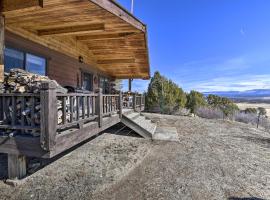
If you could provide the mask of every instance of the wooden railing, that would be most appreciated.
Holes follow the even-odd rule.
[[[103,116],[106,116],[118,113],[120,105],[119,101],[120,99],[119,100],[119,95],[103,95]]]
[[[0,129],[8,129],[10,133],[18,133],[19,130],[21,134],[30,133],[35,136],[40,129],[40,94],[0,94]]]
[[[122,93],[114,95],[104,95],[100,89],[98,93],[73,93],[63,94],[57,93],[55,82],[46,82],[41,84],[41,91],[37,94],[0,94],[0,132],[1,133],[29,134],[33,136],[40,136],[41,147],[45,150],[49,151],[54,149],[56,144],[56,137],[67,130],[82,129],[86,123],[93,121],[97,121],[100,128],[102,128],[104,117],[109,117],[118,115],[121,120],[123,108],[129,108],[137,110],[144,107],[144,95],[134,94],[128,98],[128,104],[124,103],[126,96],[122,96]]]
[[[141,94],[135,93],[131,93],[127,94],[124,94],[123,97],[123,108],[127,109],[142,110],[143,110],[143,109],[145,105],[145,96]]]
[[[73,126],[73,125],[77,125],[81,126],[84,122],[91,121],[97,118],[96,108],[97,94],[87,94],[71,93],[69,94],[57,94],[57,103],[58,109],[57,107],[58,112],[57,117],[58,115],[58,124],[57,129],[62,129]]]

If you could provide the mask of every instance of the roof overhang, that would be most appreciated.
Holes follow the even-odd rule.
[[[2,0],[1,10],[5,17],[5,24],[6,30],[52,49],[59,51],[77,59],[82,55],[84,62],[96,68],[113,77],[122,79],[131,78],[139,78],[146,79],[150,77],[150,73],[146,26],[136,18],[114,1],[110,0],[11,0]]]

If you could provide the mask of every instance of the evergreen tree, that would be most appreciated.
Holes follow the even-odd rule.
[[[257,114],[257,109],[255,108],[246,108],[244,111],[245,114]]]
[[[169,80],[163,76],[162,77],[158,71],[157,71],[151,79],[150,83],[148,87],[148,91],[146,95],[146,109],[150,111],[154,111],[156,107],[162,113],[169,113],[181,107],[184,107],[186,103],[186,96],[183,90],[176,84],[170,80]]]
[[[232,101],[229,99],[225,97],[221,97],[216,95],[210,95],[207,97],[207,101],[208,105],[214,108],[218,108],[222,110],[223,114],[227,117],[230,115],[234,114],[235,111],[239,110],[238,106]]]
[[[196,109],[202,106],[206,106],[207,104],[202,93],[192,90],[187,96],[187,101],[186,106],[189,110],[190,109],[191,114],[192,113],[195,113]]]
[[[267,112],[265,108],[261,107],[258,107],[258,112],[257,125],[257,129],[259,126],[259,122],[260,124],[261,117],[266,117]]]

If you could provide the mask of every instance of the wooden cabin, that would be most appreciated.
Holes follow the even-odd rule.
[[[55,85],[50,83],[44,83],[39,94],[23,93],[0,94],[0,153],[8,153],[9,178],[25,176],[25,157],[51,158],[60,153],[118,123],[127,115],[136,110],[141,111],[144,107],[144,96],[137,94],[133,94],[132,103],[124,106],[122,93],[110,94],[109,90],[105,92],[105,86],[108,82],[118,79],[149,79],[150,75],[149,59],[147,43],[147,30],[144,24],[114,1],[108,0],[1,0],[0,30],[0,81],[3,81],[3,74],[13,68],[20,68],[30,72],[45,75],[66,87],[83,88],[91,93],[78,93],[58,94]],[[20,108],[25,108],[26,101],[30,101],[29,124],[25,116],[17,117],[15,110],[17,99],[20,103]],[[34,120],[35,102],[40,102],[40,122],[38,125]],[[154,124],[151,130],[147,130],[137,123],[134,128],[144,136],[155,129]],[[20,131],[21,134],[12,135],[7,130]],[[125,122],[132,126],[132,118],[126,117]],[[39,132],[37,136],[26,134],[30,131]],[[60,109],[62,113],[60,124],[57,113]],[[14,111],[9,117],[6,111],[10,108]],[[60,101],[61,108],[57,107]]]

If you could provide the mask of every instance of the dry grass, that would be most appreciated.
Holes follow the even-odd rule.
[[[150,118],[158,123],[160,127],[177,127],[179,142],[153,142],[142,139],[116,135],[105,134],[86,144],[39,171],[27,179],[25,183],[16,188],[12,188],[0,182],[0,199],[16,200],[25,199],[56,199],[60,199],[135,200],[145,199],[150,200],[162,199],[166,200],[193,199],[207,200],[240,199],[270,199],[270,136],[267,132],[242,123],[219,120],[209,120],[197,117],[187,117],[151,114],[145,114]]]

